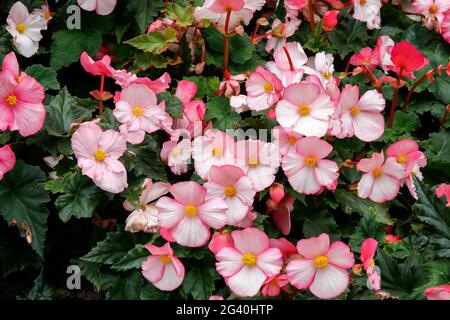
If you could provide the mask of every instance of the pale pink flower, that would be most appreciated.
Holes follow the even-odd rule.
[[[141,143],[144,139],[146,133],[152,133],[158,130],[162,127],[171,127],[172,123],[171,117],[165,110],[165,105],[162,101],[158,106],[156,95],[147,86],[140,84],[132,84],[121,92],[120,99],[116,104],[113,114],[122,125],[120,127],[122,133],[126,133],[128,142],[135,144]]]
[[[142,263],[142,275],[148,280],[157,288],[164,291],[170,291],[174,290],[180,286],[184,279],[185,273],[185,269],[183,264],[176,256],[168,241],[167,243],[160,247],[150,244],[145,245],[146,248],[152,255],[147,258],[147,260]]]
[[[217,166],[213,165],[209,173],[209,180],[203,185],[207,190],[206,199],[221,198],[225,201],[228,207],[226,212],[227,216],[227,224],[234,225],[244,219],[253,203],[254,198],[256,194],[252,181],[248,178],[240,168],[235,166],[229,165]]]
[[[139,199],[139,207],[135,208],[126,200],[123,204],[124,208],[129,211],[132,211],[126,220],[125,230],[133,233],[141,231],[148,233],[154,233],[158,231],[159,226],[157,220],[158,211],[155,204],[156,200],[169,192],[171,184],[164,182],[159,182],[153,183],[150,178],[144,180],[142,192]]]
[[[217,95],[222,96],[229,97],[236,96],[240,95],[240,82],[238,81],[243,81],[247,79],[247,76],[244,74],[230,75],[230,73],[226,74],[226,80],[220,83],[219,88]]]
[[[324,88],[326,87],[328,83],[334,81],[333,74],[335,70],[334,65],[334,59],[333,55],[324,52],[320,52],[315,55],[313,62],[310,58],[307,65],[304,69],[306,74],[313,75],[318,77],[321,83]]]
[[[380,58],[378,50],[374,49],[371,49],[370,47],[366,47],[362,49],[357,53],[353,54],[350,60],[350,64],[354,65],[355,66],[364,66],[371,70],[373,70],[377,68],[377,67],[380,63]]]
[[[275,175],[278,170],[280,159],[279,152],[276,146],[272,143],[268,143],[258,140],[241,140],[236,143],[236,163],[252,181],[256,191],[260,191],[272,185],[275,179]]]
[[[446,206],[449,207],[450,205],[450,185],[448,184],[443,183],[439,185],[435,192],[436,192],[437,197],[442,198],[440,197],[444,196],[447,198],[447,202]]]
[[[127,172],[123,164],[119,159],[127,149],[126,140],[120,133],[112,130],[103,131],[96,123],[89,123],[80,126],[72,136],[72,148],[78,161],[78,166],[81,168],[83,175],[90,177],[97,186],[106,191],[113,193],[121,193],[127,186]]]
[[[42,85],[32,77],[28,76],[18,76],[18,70],[7,62],[9,67],[5,68],[5,60],[4,63],[4,68],[0,73],[0,131],[7,130],[18,130],[21,135],[25,137],[32,135],[41,130],[46,116],[46,111],[43,102],[45,95]],[[13,74],[9,71],[14,69]],[[9,57],[6,61],[10,61]]]
[[[21,72],[20,69],[17,58],[14,52],[10,52],[4,56],[2,63],[2,71],[4,72],[8,71],[9,75],[8,80],[16,84],[17,84],[24,79],[27,75],[24,71]]]
[[[170,167],[172,172],[177,175],[187,172],[188,168],[188,164],[191,163],[191,157],[192,149],[191,142],[190,138],[186,137],[188,135],[186,131],[178,129],[174,131],[172,135],[170,140],[163,143],[161,152],[160,156],[162,160],[166,162]],[[181,136],[183,140],[179,141]]]
[[[286,18],[285,24],[278,19],[275,19],[272,24],[272,29],[270,33],[267,38],[268,39],[265,48],[267,52],[271,52],[272,50],[276,50],[283,47],[286,43],[286,38],[287,38],[293,35],[299,26],[301,22],[300,20],[294,17]]]
[[[297,42],[288,42],[283,46],[275,50],[273,56],[275,61],[270,61],[266,63],[266,68],[271,72],[275,74],[281,81],[283,86],[286,87],[291,84],[300,82],[303,76],[304,72],[304,66],[308,59],[301,45]]]
[[[39,42],[42,38],[41,31],[47,29],[47,23],[41,19],[41,17],[37,14],[29,14],[27,7],[22,2],[18,1],[11,8],[8,15],[6,30],[12,35],[13,44],[21,55],[28,58],[36,54],[39,47]]]
[[[448,284],[438,286],[429,288],[424,291],[424,294],[428,300],[450,300],[450,285]]]
[[[296,152],[296,144],[303,136],[292,129],[284,128],[280,126],[275,126],[272,132],[274,145],[275,144],[278,148],[282,157],[291,152]]]
[[[284,3],[287,13],[288,16],[292,16],[294,17],[298,16],[299,12],[308,4],[308,0],[285,0]]]
[[[93,11],[95,10],[98,15],[109,15],[114,9],[116,5],[117,1],[118,0],[78,0],[78,5],[83,9],[87,11]]]
[[[204,180],[208,180],[209,173],[212,166],[220,166],[230,164],[234,164],[234,152],[235,144],[234,139],[225,132],[214,129],[208,129],[203,136],[197,137],[193,142],[193,151],[194,167],[197,174]]]
[[[265,297],[275,297],[279,295],[281,291],[281,289],[289,283],[289,281],[287,275],[283,274],[278,274],[280,275],[275,275],[271,277],[270,277],[265,281],[263,286],[261,292]]]
[[[251,110],[259,111],[267,109],[277,102],[280,98],[283,87],[281,82],[276,75],[269,71],[268,71],[261,67],[257,67],[257,69],[251,74],[249,78],[246,82],[247,98],[247,104]]]
[[[334,113],[335,108],[331,101],[329,96],[321,92],[321,88],[315,84],[309,83],[300,83],[291,85],[284,90],[282,100],[279,101],[276,108],[276,117],[281,126],[287,128],[291,128],[300,134],[307,136],[312,136],[321,137],[325,135],[328,129],[330,117]]]
[[[37,15],[40,16],[42,21],[46,23],[48,23],[52,18],[53,20],[52,13],[50,10],[50,8],[47,1],[39,8],[34,9],[32,13]]]
[[[268,236],[261,230],[254,228],[247,228],[243,230],[236,230],[231,233],[233,240],[233,247],[225,247],[216,254],[217,261],[216,266],[217,272],[225,278],[225,282],[236,295],[243,297],[255,296],[259,291],[266,280],[270,277],[278,274],[282,267],[282,255],[280,249],[271,247]]]
[[[300,290],[309,288],[310,291],[316,296],[323,299],[335,298],[341,294],[347,289],[349,282],[349,274],[347,269],[352,267],[354,263],[354,257],[348,246],[340,241],[335,241],[330,246],[330,240],[328,234],[323,233],[319,236],[301,240],[297,244],[298,253],[303,257],[290,261],[286,268],[287,275],[291,284]]]
[[[380,291],[380,281],[381,279],[379,275],[379,268],[375,266],[374,256],[376,252],[378,244],[378,241],[372,238],[368,238],[361,244],[361,259],[363,267],[366,271],[368,279],[368,286],[371,290],[372,288],[376,291]]]
[[[5,174],[11,170],[12,170],[15,165],[16,161],[16,157],[10,146],[11,145],[6,145],[0,148],[0,180],[2,180]]]
[[[393,40],[388,36],[384,35],[385,36],[380,36],[377,41],[377,43],[375,49],[380,60],[379,62],[380,66],[384,71],[386,74],[388,71],[390,66],[394,66],[393,65],[390,54],[395,44]]]
[[[444,18],[441,25],[441,33],[444,39],[449,43],[450,43],[450,10],[444,17]]]
[[[354,0],[353,3],[354,9],[353,18],[360,21],[367,23],[367,27],[370,29],[380,28],[380,24],[381,20],[380,15],[380,10],[382,6],[382,0]]]
[[[216,254],[222,249],[226,247],[233,247],[233,241],[229,232],[227,231],[218,231],[213,234],[210,242],[208,246],[208,249],[215,254]]]
[[[147,77],[139,78],[135,77],[137,78],[132,77],[130,82],[129,83],[125,83],[125,87],[124,86],[124,84],[120,84],[124,89],[127,85],[134,84],[141,84],[145,85],[156,94],[162,93],[166,91],[170,86],[171,80],[169,73],[165,72],[162,76],[155,80],[152,80]],[[115,80],[118,81],[118,79]]]
[[[89,56],[87,52],[83,52],[80,57],[80,62],[86,72],[90,73],[95,76],[108,76],[108,77],[112,76],[115,71],[110,65],[111,61],[111,57],[108,55],[106,55],[100,60],[95,61]]]
[[[404,171],[402,165],[392,160],[384,162],[384,156],[382,152],[380,153],[373,153],[372,157],[360,160],[356,167],[358,171],[366,172],[362,177],[358,185],[358,196],[364,199],[368,198],[375,202],[381,203],[395,198],[400,188],[400,179],[402,179],[404,175]]]
[[[413,7],[416,12],[424,16],[424,25],[431,30],[434,26],[439,32],[440,28],[440,25],[442,22],[446,13],[450,10],[450,2],[447,0],[413,0]]]
[[[303,138],[296,144],[296,153],[290,153],[285,156],[282,163],[282,167],[285,174],[288,178],[290,184],[296,192],[307,194],[313,194],[321,190],[322,187],[332,188],[339,175],[337,164],[333,161],[325,159],[331,152],[333,147],[327,142],[315,137]]]
[[[206,196],[207,190],[196,182],[190,181],[188,182],[180,182],[172,185],[170,192],[174,198],[164,197],[160,198],[156,204],[158,211],[158,222],[161,227],[169,229],[171,234],[176,242],[184,246],[193,247],[201,247],[210,239],[210,227],[217,229],[221,228],[225,225],[227,220],[226,211],[228,207],[224,200],[217,197],[206,200]]]
[[[360,98],[359,93],[359,87],[357,86],[346,85],[341,94],[339,101],[338,111],[340,114],[340,119],[342,123],[342,135],[346,137],[351,137],[354,135],[359,139],[366,142],[370,142],[376,140],[381,137],[384,131],[384,118],[381,114],[386,104],[382,94],[375,90],[366,91]]]

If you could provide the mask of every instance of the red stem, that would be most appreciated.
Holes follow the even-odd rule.
[[[398,86],[399,86],[401,79],[402,69],[400,69],[397,80],[397,87],[394,92],[392,101],[390,115],[388,124],[388,128],[392,128],[393,122],[394,120],[395,110],[397,103],[399,90]]]
[[[225,27],[224,44],[224,75],[228,72],[229,58],[229,24],[231,15],[231,11],[232,10],[228,9],[225,23]]]
[[[102,115],[104,110],[103,101],[104,84],[105,80],[105,75],[101,75],[100,90],[99,108],[99,114]]]
[[[315,31],[314,11],[313,6],[313,0],[308,0],[308,5],[309,21],[311,28],[312,33],[316,32]]]
[[[283,48],[288,60],[290,66],[290,70],[292,71],[296,71],[295,70],[293,63],[293,62],[289,53],[285,45]]]
[[[250,39],[250,40],[252,44],[255,38],[260,25],[259,24],[258,22],[257,22],[253,31],[252,35]]]

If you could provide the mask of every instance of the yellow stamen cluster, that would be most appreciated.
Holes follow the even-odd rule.
[[[316,158],[311,156],[312,157],[307,157],[305,160],[306,167],[307,166],[312,168],[317,166],[317,160]]]
[[[316,268],[320,269],[325,268],[328,264],[329,262],[327,257],[325,256],[319,256],[315,258],[313,262]]]
[[[105,160],[107,158],[107,154],[104,150],[100,149],[95,152],[95,158],[96,160],[101,162]]]
[[[195,217],[197,214],[197,208],[193,205],[188,205],[184,208],[184,212],[187,217]]]
[[[224,194],[229,197],[231,197],[235,196],[237,192],[235,187],[233,185],[229,185],[224,188]]]
[[[355,117],[355,116],[359,115],[360,112],[360,108],[357,106],[355,106],[351,108],[350,111],[351,116]]]
[[[134,116],[138,117],[142,116],[143,112],[143,109],[139,106],[135,106],[133,112]]]
[[[20,23],[16,25],[16,30],[20,33],[24,33],[26,30],[27,29],[25,24],[24,23]]]
[[[256,264],[257,259],[255,255],[251,253],[247,253],[242,256],[242,263],[247,266],[254,266],[252,265]]]
[[[15,95],[11,95],[6,98],[6,102],[10,107],[11,105],[11,107],[16,105],[17,103],[17,97]]]
[[[311,110],[310,105],[306,104],[301,104],[298,109],[298,112],[300,116],[307,116],[309,115]]]

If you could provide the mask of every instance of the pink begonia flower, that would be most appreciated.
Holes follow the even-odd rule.
[[[217,295],[212,295],[214,296],[210,296],[208,300],[223,300],[225,299],[221,296]]]
[[[187,172],[188,168],[188,164],[191,163],[191,157],[192,149],[191,142],[190,138],[187,138],[188,134],[185,130],[178,129],[174,131],[172,135],[170,140],[163,143],[161,153],[160,155],[161,159],[167,163],[173,173],[177,175]],[[179,141],[181,136],[183,137],[181,141]]]
[[[319,191],[323,187],[327,187],[331,188],[339,176],[337,164],[333,161],[325,159],[332,151],[333,147],[327,142],[315,137],[303,138],[296,144],[296,153],[290,153],[285,156],[282,163],[282,167],[285,174],[288,178],[290,184],[296,192],[307,194],[313,194]]]
[[[280,158],[278,148],[272,143],[268,143],[258,140],[239,140],[236,144],[236,150],[235,154],[236,158],[236,163],[252,181],[255,189],[258,192],[272,185],[275,179],[275,175],[278,170],[280,163]]]
[[[18,130],[21,135],[25,137],[32,135],[40,131],[43,126],[46,115],[46,111],[43,102],[45,98],[44,90],[41,84],[31,76],[17,77],[18,72],[12,73],[7,69],[0,71],[0,131],[8,129],[13,131]]]
[[[196,7],[194,14],[195,19],[199,22],[202,20],[208,20],[221,26],[224,27],[225,25],[228,9],[230,12],[229,22],[228,24],[230,29],[225,31],[228,32],[242,23],[248,25],[253,16],[254,12],[261,9],[265,4],[265,0],[205,0],[203,7]]]
[[[446,0],[413,0],[413,7],[416,12],[424,16],[424,26],[430,30],[435,26],[437,26],[437,30],[440,30],[439,26],[442,22],[446,13],[450,10],[450,2]]]
[[[247,96],[245,95],[241,95],[237,96],[232,96],[230,99],[230,105],[234,112],[235,111],[237,113],[241,113],[249,110],[247,102]]]
[[[174,290],[180,286],[184,279],[185,273],[185,269],[183,264],[176,256],[168,241],[167,243],[160,247],[150,244],[145,245],[146,248],[152,255],[148,257],[146,261],[143,262],[141,266],[142,270],[142,275],[148,280],[157,288],[164,291],[170,291]]]
[[[402,184],[405,182],[411,194],[416,200],[418,199],[414,182],[414,176],[421,181],[423,178],[420,168],[427,166],[427,160],[425,156],[419,149],[418,144],[414,141],[410,139],[403,139],[405,140],[398,141],[393,144],[386,149],[386,154],[388,158],[402,165],[404,169],[404,177],[402,180]]]
[[[339,10],[327,10],[324,15],[323,18],[323,29],[328,32],[330,32],[334,30],[338,23],[338,16],[340,12]]]
[[[287,154],[292,152],[296,153],[296,144],[303,136],[292,129],[284,128],[280,126],[275,126],[272,132],[274,144],[277,146],[280,152],[281,156],[285,156]]]
[[[283,184],[275,183],[270,187],[269,191],[269,195],[270,199],[269,200],[273,202],[273,203],[277,205],[280,204],[280,203],[286,195]]]
[[[48,23],[52,18],[53,20],[53,15],[48,4],[48,1],[46,1],[42,6],[33,10],[32,14],[35,14],[39,16],[43,22]]]
[[[279,295],[281,291],[282,287],[286,286],[289,282],[287,275],[283,274],[279,274],[281,275],[275,275],[271,277],[270,277],[265,281],[263,286],[261,292],[265,297],[275,297]]]
[[[325,88],[330,81],[333,81],[333,74],[335,70],[333,62],[334,62],[334,58],[332,54],[329,54],[324,52],[320,52],[315,55],[314,59],[314,63],[312,63],[312,60],[308,61],[307,67],[305,67],[305,73],[317,76],[322,84],[323,87]]]
[[[269,71],[273,73],[281,80],[283,87],[287,87],[291,84],[300,82],[303,76],[304,72],[304,66],[308,59],[301,45],[297,42],[290,42],[285,45],[275,50],[273,56],[275,61],[270,61],[266,63],[266,67]]]
[[[448,184],[442,183],[437,187],[435,192],[436,192],[437,197],[440,198],[443,196],[444,196],[447,198],[447,202],[446,206],[449,207],[450,207],[450,185]]]
[[[403,178],[404,174],[403,166],[395,161],[386,161],[384,164],[384,156],[382,152],[380,153],[373,153],[372,157],[360,160],[356,167],[358,171],[367,172],[362,177],[358,185],[358,196],[364,199],[368,198],[375,202],[381,203],[386,201],[393,200],[396,196],[400,187],[400,180]]]
[[[378,38],[376,46],[374,50],[377,52],[377,56],[379,57],[379,64],[382,69],[386,74],[388,71],[390,66],[394,66],[393,65],[391,58],[391,52],[395,44],[393,40],[388,36],[385,35]]]
[[[212,166],[231,165],[235,163],[234,154],[235,143],[234,139],[225,132],[214,129],[207,129],[203,136],[196,137],[193,142],[193,151],[194,167],[196,172],[202,179],[207,180]]]
[[[171,79],[170,75],[166,71],[162,76],[155,80],[152,80],[147,77],[139,78],[134,74],[126,71],[127,70],[115,70],[111,77],[115,79],[117,84],[121,86],[125,90],[129,85],[134,84],[141,84],[146,86],[156,94],[162,93],[166,91],[170,87]],[[114,101],[118,101],[118,99]]]
[[[402,41],[402,42],[395,44],[391,52],[391,58],[393,65],[388,68],[401,76],[413,79],[415,78],[413,72],[417,71],[421,69],[429,64],[429,60],[425,57],[416,48],[406,41]]]
[[[391,244],[392,243],[400,242],[401,241],[401,237],[398,235],[386,234],[385,238],[386,242],[387,242]]]
[[[320,86],[310,83],[300,83],[291,85],[284,90],[282,100],[279,101],[276,108],[276,117],[281,126],[287,128],[291,128],[300,134],[307,136],[312,136],[321,137],[325,135],[328,129],[330,117],[334,113],[335,108],[331,101],[329,96],[321,92]]]
[[[27,7],[22,2],[18,1],[11,8],[8,15],[6,29],[12,36],[14,45],[22,56],[29,58],[38,52],[39,42],[42,38],[41,31],[47,29],[47,23],[41,19],[40,15],[36,14],[29,14]]]
[[[152,133],[158,130],[162,127],[170,128],[172,125],[172,119],[169,114],[165,111],[165,103],[161,102],[158,106],[156,95],[145,85],[134,84],[129,86],[121,92],[120,99],[116,104],[113,114],[121,124],[120,129],[122,133],[126,133],[125,135],[129,143],[138,144],[144,140],[145,133]]]
[[[11,170],[12,170],[15,165],[16,161],[16,157],[14,153],[9,145],[6,145],[0,148],[0,180],[2,180],[5,174]]]
[[[287,12],[287,16],[296,17],[297,17],[300,11],[308,4],[308,0],[286,0],[284,1],[284,5],[285,7]]]
[[[170,192],[174,198],[164,197],[160,198],[156,204],[158,211],[158,222],[161,227],[169,229],[171,234],[176,242],[184,246],[193,247],[201,247],[210,239],[210,227],[217,229],[221,228],[225,225],[227,220],[226,211],[228,207],[224,200],[217,197],[206,200],[206,196],[207,190],[199,184],[190,180],[189,182],[180,182],[172,185]]]
[[[450,43],[450,10],[449,12],[445,14],[444,18],[441,25],[441,33],[444,39],[449,43]]]
[[[283,235],[287,235],[290,233],[291,225],[291,212],[293,211],[294,207],[295,198],[289,195],[287,195],[277,204],[271,200],[268,200],[268,212],[272,212],[274,221],[276,225]]]
[[[222,198],[226,203],[228,207],[226,212],[227,216],[227,224],[234,225],[244,219],[253,203],[256,192],[251,181],[239,167],[231,165],[217,166],[213,165],[210,169],[208,182],[203,185],[207,190],[206,200],[217,197]]]
[[[424,295],[426,296],[427,300],[450,300],[450,285],[448,284],[438,286],[429,288],[424,291]]]
[[[270,239],[270,246],[273,247],[279,248],[283,256],[283,260],[287,260],[293,256],[299,255],[297,249],[291,242],[284,238],[280,238],[278,239]]]
[[[111,57],[107,55],[106,55],[100,60],[95,61],[89,56],[87,52],[83,52],[80,57],[80,62],[86,72],[90,73],[95,76],[102,76],[100,75],[111,77],[115,71],[110,65],[111,61]]]
[[[75,132],[72,137],[72,148],[78,161],[78,165],[81,169],[83,174],[91,178],[96,185],[107,192],[116,193],[122,192],[127,186],[127,172],[123,164],[119,159],[127,149],[126,140],[120,133],[112,130],[103,131],[96,123],[87,123],[80,126]]]
[[[240,82],[238,81],[243,81],[247,79],[247,76],[244,74],[230,75],[228,71],[228,75],[226,75],[226,80],[220,83],[219,88],[217,95],[222,96],[229,97],[236,96],[240,95]]]
[[[378,241],[372,238],[368,238],[362,243],[361,248],[361,260],[363,264],[363,267],[366,271],[368,279],[368,286],[371,290],[372,288],[376,291],[380,291],[380,283],[381,279],[379,275],[379,268],[375,266],[374,256],[376,252],[378,244]]]
[[[3,72],[7,71],[10,73],[9,76],[8,80],[16,84],[17,84],[24,79],[28,75],[24,72],[21,72],[20,69],[17,58],[14,52],[10,52],[4,56],[2,64],[2,70]]]
[[[301,240],[297,244],[298,253],[303,257],[290,261],[286,268],[286,272],[290,282],[293,286],[301,290],[307,288],[316,296],[323,299],[328,299],[337,297],[347,289],[349,282],[349,274],[346,269],[351,268],[354,263],[354,257],[348,246],[340,241],[335,241],[330,246],[330,240],[328,234],[323,233],[319,236]]]
[[[171,186],[170,183],[160,182],[153,183],[150,178],[144,180],[142,192],[139,199],[139,208],[134,208],[126,199],[123,204],[125,210],[132,211],[126,220],[125,230],[133,233],[136,232],[142,231],[146,233],[154,233],[158,231],[159,226],[157,220],[158,211],[155,204],[156,200],[169,192]]]
[[[216,255],[217,262],[216,267],[217,272],[225,278],[225,282],[235,294],[241,297],[246,297],[255,296],[259,291],[266,280],[270,277],[279,274],[282,267],[282,255],[280,249],[271,247],[268,236],[261,230],[254,228],[247,228],[243,230],[236,230],[231,233],[233,240],[233,247],[226,247],[219,251]]]
[[[382,0],[354,0],[353,3],[354,9],[353,18],[360,21],[368,23],[367,24],[368,29],[379,29],[380,27],[381,19],[380,14],[380,10],[382,6]]]
[[[108,15],[113,12],[117,2],[117,0],[78,0],[78,5],[83,9],[87,11],[93,11],[95,10],[98,15]]]
[[[366,47],[362,49],[357,53],[353,54],[350,60],[350,64],[356,66],[364,66],[371,70],[373,70],[377,68],[377,67],[380,63],[380,58],[379,53],[376,49],[372,49],[368,47]]]
[[[278,19],[275,19],[272,24],[272,29],[267,39],[268,39],[265,48],[267,52],[281,48],[286,44],[286,38],[287,38],[293,35],[299,26],[301,22],[300,20],[294,17],[286,18],[285,24]]]
[[[268,71],[261,67],[257,67],[257,69],[251,74],[249,78],[246,82],[247,98],[247,104],[251,110],[259,111],[264,110],[269,108],[277,102],[280,98],[283,87],[281,82],[276,75],[269,71]]]
[[[235,224],[236,227],[241,228],[247,228],[252,227],[258,215],[257,214],[254,210],[253,207],[250,207],[246,215],[242,220]]]
[[[384,118],[381,114],[386,104],[382,94],[375,90],[366,91],[360,98],[359,91],[359,87],[347,84],[340,95],[338,110],[342,124],[342,135],[346,137],[351,137],[354,135],[359,139],[365,142],[369,142],[374,141],[381,137],[384,131],[384,127],[385,123]]]
[[[216,254],[222,249],[226,247],[233,247],[233,241],[229,232],[225,231],[220,231],[214,233],[208,246],[208,249],[215,254]]]

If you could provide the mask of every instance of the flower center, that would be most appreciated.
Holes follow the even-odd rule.
[[[242,256],[242,261],[244,265],[249,266],[253,266],[256,262],[257,259],[255,255],[251,253],[247,253]]]
[[[47,11],[45,11],[44,15],[44,19],[47,20],[49,20],[51,17],[51,13],[48,9]]]
[[[143,112],[143,110],[140,106],[136,106],[133,111],[134,116],[138,117],[142,116]]]
[[[429,8],[429,12],[430,14],[434,14],[437,13],[438,9],[438,7],[433,3]]]
[[[105,160],[107,158],[107,154],[104,150],[100,149],[98,149],[95,153],[95,158],[96,160],[101,162]]]
[[[264,91],[267,92],[272,92],[273,90],[273,85],[270,83],[266,83],[264,86]]]
[[[376,178],[380,177],[383,173],[382,169],[378,168],[374,170],[373,173],[374,178]]]
[[[297,142],[297,138],[294,136],[289,136],[288,139],[288,143],[292,145],[295,145]]]
[[[374,259],[371,259],[370,264],[370,266],[373,266],[371,267],[375,266],[375,262]]]
[[[189,217],[195,217],[197,214],[197,208],[193,205],[187,205],[184,210],[185,215]]]
[[[236,193],[236,189],[233,185],[229,185],[225,187],[224,192],[226,196],[231,197],[235,196],[237,192]]]
[[[355,116],[359,115],[360,112],[360,108],[357,106],[355,106],[351,108],[350,111],[351,116],[355,117]]]
[[[284,24],[280,24],[272,30],[272,36],[276,38],[282,38],[286,37],[284,35],[285,26]]]
[[[17,82],[20,83],[23,79],[24,77],[21,75],[19,75],[17,79]]]
[[[313,168],[311,167],[315,167],[317,166],[317,162],[316,158],[311,156],[312,157],[307,157],[305,161],[306,166],[310,167]]]
[[[398,155],[396,159],[398,163],[403,164],[407,162],[407,157],[404,155]]]
[[[319,256],[315,258],[313,264],[314,262],[315,267],[319,269],[325,268],[328,264],[329,262],[327,257],[325,256]]]
[[[366,4],[367,0],[359,0],[360,5],[362,5],[362,6]]]
[[[16,25],[16,30],[20,33],[22,33],[26,31],[26,29],[27,29],[25,24],[24,23],[20,23]]]
[[[251,167],[256,167],[259,163],[259,161],[257,157],[250,157],[248,161],[248,166]]]
[[[11,95],[6,98],[6,102],[8,105],[12,107],[16,105],[17,103],[17,97],[15,95]]]
[[[300,116],[308,116],[310,113],[310,109],[311,109],[309,105],[303,103],[303,105],[302,103],[298,109],[298,112]]]
[[[223,153],[223,149],[220,147],[214,147],[211,151],[212,155],[217,158],[218,158],[222,157]]]
[[[332,78],[332,74],[330,72],[326,72],[324,76],[327,80],[331,79]]]
[[[161,257],[160,255],[160,259],[164,264],[168,264],[172,262],[172,259],[167,255],[162,255]]]
[[[174,148],[173,148],[171,153],[173,157],[178,157],[180,153],[180,149],[176,147]]]

